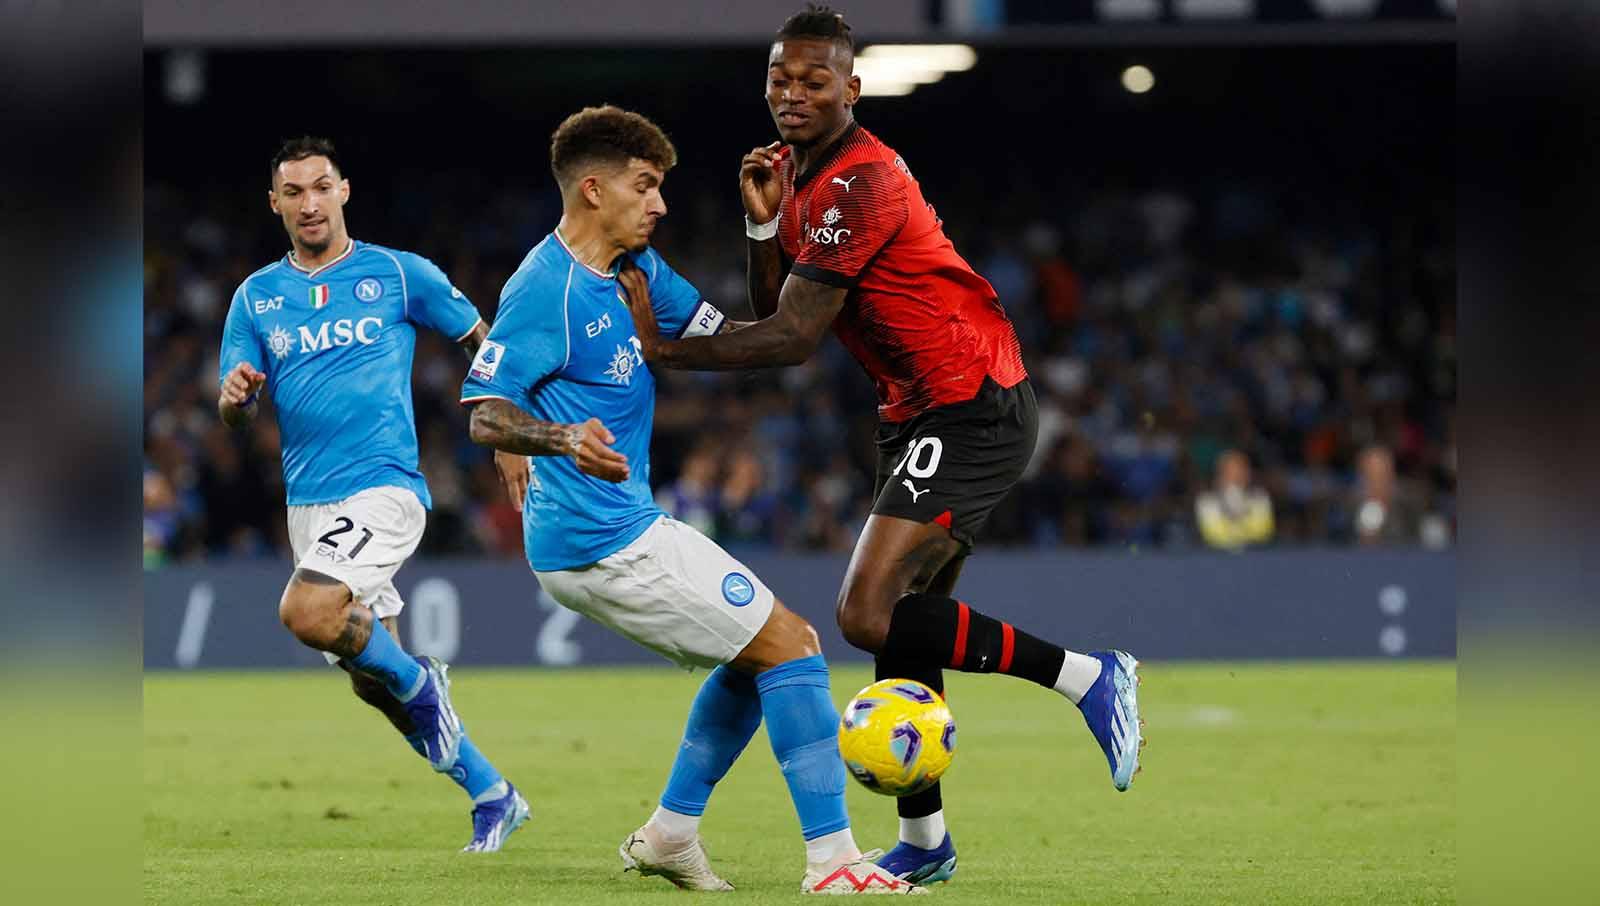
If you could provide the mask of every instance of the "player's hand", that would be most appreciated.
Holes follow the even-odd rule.
[[[529,483],[529,464],[525,455],[496,450],[494,454],[495,465],[513,507],[520,511],[523,507]]]
[[[769,223],[778,216],[782,193],[782,183],[779,177],[779,167],[781,142],[774,142],[769,145],[755,148],[742,159],[740,174],[740,192],[747,214],[752,222],[759,224]]]
[[[573,426],[574,440],[570,454],[581,472],[607,481],[619,483],[628,479],[630,473],[626,456],[610,447],[615,441],[615,437],[598,418],[591,418],[582,424]]]
[[[228,374],[221,383],[221,400],[225,405],[236,408],[244,406],[251,397],[258,392],[266,380],[266,375],[255,369],[249,362],[240,362]]]
[[[640,354],[648,361],[654,360],[659,341],[659,328],[653,311],[647,277],[632,261],[626,261],[618,274],[619,281],[626,294],[635,329],[635,333],[641,344]]]

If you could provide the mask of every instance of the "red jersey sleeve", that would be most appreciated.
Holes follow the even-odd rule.
[[[902,229],[909,215],[907,187],[903,175],[883,161],[867,161],[851,166],[826,177],[828,183],[814,187],[802,216],[799,250],[790,272],[814,281],[841,288],[854,288],[864,267]]]

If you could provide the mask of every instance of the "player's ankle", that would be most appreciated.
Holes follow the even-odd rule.
[[[693,843],[698,835],[699,816],[689,816],[659,807],[643,828],[648,842],[659,851],[677,851]]]
[[[851,831],[848,827],[839,831],[823,835],[806,842],[808,868],[826,870],[830,871],[839,866],[860,859],[861,852],[854,839]]]

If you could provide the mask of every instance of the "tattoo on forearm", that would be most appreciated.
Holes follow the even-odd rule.
[[[470,435],[474,442],[508,452],[535,456],[566,455],[573,451],[573,425],[543,421],[532,417],[506,400],[491,399],[479,403],[474,407],[469,426]]]
[[[334,641],[328,650],[342,658],[354,658],[364,650],[372,633],[372,615],[365,607],[353,602],[350,605],[347,621],[340,634]]]
[[[655,359],[669,368],[712,370],[728,370],[798,364],[808,358],[843,305],[848,291],[792,275],[785,283],[777,314],[731,333],[709,337],[697,337],[660,342]]]
[[[747,286],[748,298],[756,319],[760,320],[772,316],[777,310],[784,272],[780,243],[774,240],[747,240]]]

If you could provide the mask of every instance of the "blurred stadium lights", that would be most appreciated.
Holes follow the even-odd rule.
[[[204,97],[206,89],[206,61],[203,53],[195,50],[176,50],[166,54],[164,60],[164,92],[168,101],[177,106],[187,106],[198,102]]]
[[[1155,78],[1153,72],[1148,67],[1141,65],[1132,65],[1125,68],[1121,75],[1121,85],[1129,92],[1135,94],[1143,94],[1149,92],[1155,86]]]
[[[862,79],[862,96],[905,96],[920,85],[938,82],[946,73],[970,70],[978,60],[975,50],[968,45],[876,44],[865,48],[856,58],[853,72]]]

